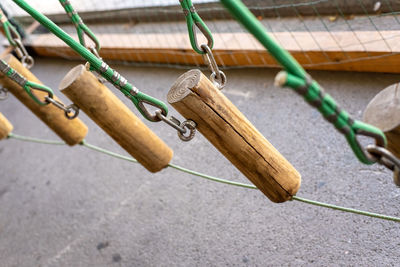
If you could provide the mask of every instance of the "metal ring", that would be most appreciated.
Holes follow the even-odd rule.
[[[196,131],[197,124],[192,120],[187,120],[183,122],[182,122],[180,126],[184,129],[188,129],[189,130],[189,134],[187,135],[184,134],[186,133],[180,133],[182,132],[178,131],[178,135],[181,140],[186,142],[191,140],[194,138]]]
[[[79,107],[74,104],[70,104],[72,105],[67,106],[65,110],[65,116],[70,120],[74,119],[79,115],[79,111],[80,111]],[[72,113],[72,115],[69,114]]]
[[[9,94],[8,89],[1,86],[0,87],[0,100],[4,100],[8,98]]]
[[[221,71],[219,71],[220,75],[220,80],[219,80],[215,77],[217,76],[215,72],[212,73],[210,77],[210,79],[218,89],[222,90],[225,87],[227,80],[225,73]]]
[[[22,65],[28,69],[31,69],[34,65],[34,61],[33,57],[32,57],[28,55],[24,55],[21,59],[21,61]]]

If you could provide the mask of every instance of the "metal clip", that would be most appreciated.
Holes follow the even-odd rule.
[[[1,86],[0,87],[0,100],[5,100],[7,99],[9,94],[8,89]]]
[[[384,166],[390,170],[393,171],[394,177],[394,183],[398,186],[400,187],[400,180],[399,176],[400,164],[400,160],[389,151],[386,148],[375,145],[368,145],[366,149],[366,150],[375,161]]]
[[[23,66],[29,69],[33,67],[34,63],[34,59],[30,56],[22,42],[20,38],[15,38],[14,41],[16,44],[15,51],[17,55],[20,59]]]
[[[154,112],[159,119],[167,124],[177,130],[179,138],[183,141],[187,142],[193,139],[195,135],[196,131],[196,126],[197,126],[195,122],[191,120],[187,120],[181,123],[180,122],[179,120],[172,116],[171,117],[167,117],[163,115],[161,110],[158,110]]]
[[[45,98],[48,103],[52,104],[58,108],[64,111],[65,116],[70,120],[75,119],[79,114],[79,107],[78,107],[74,104],[72,104],[68,106],[65,105],[59,101],[56,100],[51,97],[46,96]]]
[[[217,64],[211,49],[208,45],[204,44],[200,46],[204,52],[203,57],[205,62],[208,66],[210,70],[212,73],[210,77],[210,79],[216,87],[220,89],[221,90],[225,87],[227,80],[226,76],[223,72],[219,70],[218,64]]]

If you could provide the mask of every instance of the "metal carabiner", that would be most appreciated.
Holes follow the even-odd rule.
[[[189,35],[190,40],[193,50],[200,54],[204,54],[205,53],[202,49],[198,42],[196,31],[196,26],[200,32],[204,35],[207,40],[208,47],[213,48],[214,42],[211,32],[207,26],[201,18],[197,13],[195,8],[190,0],[180,0],[181,5],[186,19]]]
[[[56,100],[52,97],[46,96],[45,98],[48,103],[52,104],[58,108],[64,111],[64,113],[67,119],[71,120],[76,118],[79,114],[79,107],[74,104],[69,105],[67,106],[61,102]]]
[[[0,100],[6,100],[8,97],[9,93],[7,88],[5,88],[0,85]]]
[[[221,90],[225,87],[227,80],[226,76],[224,72],[220,71],[217,63],[211,49],[208,45],[204,44],[200,46],[205,53],[203,55],[204,60],[212,73],[210,76],[210,79],[216,87]]]
[[[14,39],[14,40],[16,44],[15,50],[23,65],[25,67],[29,69],[33,67],[34,63],[34,59],[30,56],[25,47],[22,43],[21,39]]]
[[[366,150],[371,156],[375,158],[375,161],[384,166],[390,170],[393,171],[393,179],[395,184],[400,187],[400,179],[399,175],[400,165],[400,160],[389,151],[386,148],[375,145],[370,145],[368,146],[367,146]]]
[[[162,114],[161,110],[157,110],[155,113],[160,120],[164,122],[168,125],[177,130],[178,136],[181,140],[186,142],[191,140],[194,138],[196,131],[197,124],[192,120],[187,120],[181,123],[179,120],[172,116],[171,117],[167,117]]]

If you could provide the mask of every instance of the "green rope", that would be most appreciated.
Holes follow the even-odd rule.
[[[61,141],[57,141],[40,139],[36,138],[23,136],[12,133],[9,133],[8,136],[9,139],[14,139],[23,141],[28,142],[44,144],[55,145],[66,145],[66,143]]]
[[[100,48],[100,43],[97,37],[83,21],[79,15],[74,9],[69,0],[59,0],[60,4],[61,4],[68,15],[71,19],[72,22],[76,28],[79,40],[82,45],[86,47],[85,37],[85,33],[95,44],[95,48],[97,53],[100,51],[101,47]]]
[[[301,202],[309,204],[316,206],[337,210],[345,212],[352,213],[369,217],[377,218],[379,219],[400,222],[400,218],[398,217],[389,216],[376,213],[373,213],[345,207],[325,203],[311,200],[300,197],[294,196],[293,197],[292,199]]]
[[[320,85],[315,81],[313,81],[307,73],[288,51],[282,47],[268,34],[266,29],[261,23],[240,0],[220,0],[222,3],[230,12],[270,53],[286,70],[286,80],[277,83],[282,86],[288,86],[303,95],[306,101],[318,109],[323,116],[337,128],[340,132],[346,136],[346,139],[357,158],[364,164],[372,164],[376,162],[373,158],[369,157],[365,150],[357,140],[357,135],[362,133],[367,136],[373,137],[377,143],[382,146],[386,146],[386,138],[383,132],[379,129],[373,126],[351,119],[347,112],[338,108],[338,106],[333,98],[324,92]]]
[[[0,21],[2,25],[5,35],[11,46],[15,48],[17,47],[17,43],[14,40],[14,38],[19,38],[20,40],[20,36],[18,32],[10,22],[6,16],[1,8],[0,9]]]
[[[120,159],[128,161],[134,163],[138,163],[138,161],[131,157],[121,155],[110,151],[90,144],[83,140],[81,143],[81,145],[90,149],[107,155]]]
[[[48,18],[36,10],[23,0],[12,0],[23,9],[42,25],[59,38],[86,60],[90,63],[90,67],[98,73],[122,92],[126,96],[130,99],[142,115],[147,119],[154,122],[161,120],[155,115],[150,114],[144,105],[144,103],[148,104],[160,109],[165,117],[168,113],[168,108],[165,103],[140,91],[117,72],[106,64],[103,60],[99,58],[91,52],[84,46],[75,40]]]
[[[364,211],[359,210],[316,201],[303,198],[297,196],[293,196],[291,200],[301,202],[316,206],[327,208],[360,215],[379,219],[392,221],[396,222],[400,222],[400,217],[396,217],[390,216]],[[254,189],[259,190],[254,185],[241,183],[219,178],[198,172],[189,169],[170,163],[168,166],[179,171],[203,178],[209,180],[216,182],[230,185],[250,189]],[[81,143],[81,145],[95,151],[120,159],[128,161],[134,163],[138,163],[138,161],[130,157],[121,155],[99,147],[89,144],[84,139]],[[22,136],[10,133],[7,138],[10,138],[30,142],[46,144],[57,145],[67,145],[63,142],[46,140],[29,137]]]

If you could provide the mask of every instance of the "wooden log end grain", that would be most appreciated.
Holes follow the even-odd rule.
[[[236,167],[273,202],[283,202],[289,200],[295,195],[299,188],[301,183],[301,176],[297,171],[265,138],[225,96],[215,87],[211,81],[198,70],[191,70],[180,76],[172,87],[168,94],[168,102],[180,113],[187,119],[192,119],[198,124],[197,129]]]
[[[78,118],[71,120],[65,117],[64,112],[55,106],[50,104],[43,106],[38,105],[25,91],[22,87],[1,73],[0,74],[0,83],[6,88],[22,103],[29,109],[61,138],[70,146],[81,143],[85,137],[88,131],[88,127]],[[7,55],[1,58],[11,66],[11,67],[28,80],[37,83],[42,84],[39,80],[12,55]],[[48,93],[36,90],[35,93],[39,99],[43,99]],[[55,95],[54,99],[60,101]]]
[[[382,130],[385,134],[387,138],[388,142],[387,149],[400,159],[400,83],[396,83],[386,88],[376,95],[370,102],[367,106],[364,112],[363,116],[363,120],[367,123],[371,124],[377,127]]]
[[[0,115],[0,140],[1,140],[8,137],[8,135],[12,132],[13,128],[13,126],[1,112]]]
[[[148,170],[152,172],[157,172],[168,166],[173,156],[173,151],[154,133],[117,97],[90,72],[81,64],[71,70],[60,83],[60,90],[72,101],[76,104],[97,124],[123,148],[143,165]]]

